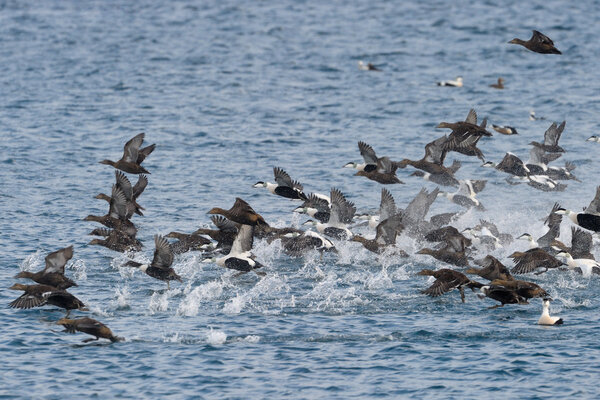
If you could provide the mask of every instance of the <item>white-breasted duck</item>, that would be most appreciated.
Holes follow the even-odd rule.
[[[580,258],[574,259],[570,253],[564,251],[560,251],[556,256],[558,258],[565,258],[568,269],[576,272],[581,274],[585,277],[589,277],[593,274],[600,275],[600,263],[599,263],[593,259],[584,258]]]
[[[268,189],[273,194],[290,199],[306,200],[307,196],[303,192],[303,186],[297,181],[292,180],[288,173],[278,167],[273,167],[274,178],[276,183],[273,183],[260,181],[253,185],[253,187],[258,188],[263,187]]]
[[[253,244],[254,234],[255,227],[250,225],[242,224],[239,228],[229,253],[223,257],[207,259],[203,262],[213,262],[222,267],[239,271],[245,273],[263,267],[263,265],[255,260],[253,255],[251,252]],[[257,274],[262,275],[264,274],[256,272]]]
[[[452,202],[466,208],[474,207],[480,210],[485,210],[480,201],[476,198],[476,194],[483,190],[487,181],[483,180],[471,181],[473,180],[460,180],[457,192],[451,193],[439,191],[438,196],[445,197]]]
[[[600,204],[600,187],[597,187],[596,195],[588,207],[584,211],[579,213],[563,208],[559,208],[555,213],[562,215],[567,215],[570,220],[577,225],[585,229],[600,233],[600,214],[599,210]]]
[[[463,87],[463,79],[460,75],[453,80],[449,80],[441,81],[437,82],[437,86],[459,87]]]
[[[538,321],[538,324],[541,325],[553,326],[554,325],[562,325],[564,322],[562,318],[558,317],[554,317],[550,316],[549,311],[550,299],[546,298],[544,299],[543,300],[543,307],[542,314]]]
[[[316,226],[318,232],[338,239],[348,239],[353,236],[352,232],[346,226],[352,222],[356,209],[353,202],[348,201],[339,189],[332,188],[330,196],[331,200],[331,206],[330,217],[327,223],[322,223],[310,220],[304,223],[306,225],[311,225]]]
[[[362,60],[359,60],[358,62],[358,66],[359,70],[370,71],[381,71],[381,69],[377,68],[374,64],[370,62],[365,64]]]
[[[587,141],[591,141],[595,142],[600,143],[600,136],[592,135],[594,136],[592,136],[585,140]]]
[[[516,128],[509,126],[503,126],[492,124],[492,127],[495,131],[504,135],[517,135],[518,133],[516,129]]]

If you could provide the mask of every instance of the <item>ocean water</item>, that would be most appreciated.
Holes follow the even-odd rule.
[[[532,1],[482,2],[327,2],[305,1],[255,2],[214,1],[194,2],[133,1],[0,1],[0,288],[1,355],[0,398],[341,398],[598,398],[597,378],[600,370],[599,280],[556,271],[527,278],[541,284],[553,296],[552,312],[566,320],[563,327],[539,327],[540,302],[487,310],[495,302],[479,299],[469,291],[464,305],[456,291],[435,299],[419,294],[431,281],[415,272],[447,265],[416,253],[422,246],[403,234],[397,241],[412,257],[375,256],[354,243],[339,243],[339,256],[310,254],[298,260],[283,255],[278,243],[256,242],[255,252],[267,276],[237,276],[190,253],[178,257],[173,266],[185,281],[167,291],[163,283],[121,266],[128,257],[87,243],[96,224],[82,221],[87,214],[106,214],[106,204],[93,198],[98,192],[110,193],[115,171],[97,161],[120,158],[124,142],[141,131],[157,148],[144,164],[151,173],[148,187],[139,200],[146,216],[133,218],[145,247],[134,259],[151,260],[154,235],[176,230],[190,232],[210,222],[206,212],[214,206],[229,208],[237,196],[244,198],[274,226],[297,225],[305,220],[291,212],[297,204],[251,187],[258,180],[272,180],[272,167],[281,166],[309,192],[328,193],[332,186],[341,189],[361,212],[379,207],[380,186],[340,167],[360,158],[356,144],[361,139],[392,159],[422,158],[424,145],[444,133],[434,127],[441,121],[462,121],[471,107],[492,123],[516,126],[519,136],[496,135],[479,143],[487,159],[497,161],[509,150],[526,159],[530,140],[540,141],[551,121],[568,121],[560,144],[568,151],[556,164],[572,161],[582,182],[569,181],[566,192],[544,193],[525,185],[508,186],[505,174],[480,167],[481,161],[452,153],[446,158],[464,163],[457,177],[489,180],[479,197],[487,212],[468,211],[455,225],[462,229],[487,218],[515,237],[527,231],[537,237],[545,232],[542,220],[556,201],[575,211],[585,207],[596,193],[599,144],[584,141],[599,131],[600,87],[597,2]],[[82,344],[85,334],[67,335],[54,324],[65,312],[51,307],[15,311],[7,306],[20,293],[8,290],[18,270],[40,270],[47,253],[72,244],[76,252],[66,271],[80,285],[70,290],[92,309],[72,314],[98,319],[127,340],[113,345],[104,341]],[[506,43],[514,37],[528,39],[535,28],[553,38],[563,56],[535,54]],[[425,186],[431,191],[436,186],[411,176],[409,167],[397,173],[406,184],[388,187],[402,208]],[[519,241],[491,253],[512,267],[507,255],[528,245]],[[463,88],[436,87],[435,82],[462,75]],[[441,198],[432,205],[432,214],[460,209]],[[374,62],[383,72],[358,71],[357,61]],[[569,244],[571,223],[564,219],[560,239]],[[500,76],[505,79],[506,90],[488,88]],[[530,109],[546,120],[529,121]]]

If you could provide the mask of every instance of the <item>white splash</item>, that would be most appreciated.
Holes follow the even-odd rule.
[[[223,281],[210,281],[195,288],[190,292],[187,295],[182,301],[179,306],[177,312],[178,315],[189,316],[194,316],[198,315],[199,309],[202,301],[212,300],[221,296],[223,292]]]
[[[211,327],[209,331],[207,332],[206,337],[207,343],[211,344],[212,345],[220,345],[225,343],[227,339],[227,335],[223,331],[215,330]]]

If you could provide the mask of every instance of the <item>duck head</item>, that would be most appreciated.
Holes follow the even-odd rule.
[[[267,187],[267,183],[262,181],[259,181],[252,186],[255,188]]]

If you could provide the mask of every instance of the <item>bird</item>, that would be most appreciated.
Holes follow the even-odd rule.
[[[545,272],[549,269],[559,268],[563,263],[558,260],[546,251],[540,248],[528,249],[526,252],[515,252],[508,256],[514,260],[515,266],[510,270],[514,274],[522,274],[534,272],[541,269],[537,274]]]
[[[152,153],[155,148],[155,144],[142,148],[140,148],[143,142],[145,134],[141,133],[131,139],[125,144],[122,158],[116,162],[106,159],[99,162],[103,164],[109,165],[124,172],[135,174],[150,174],[147,170],[140,165],[148,155]]]
[[[376,235],[374,239],[367,239],[359,235],[354,235],[351,237],[351,241],[359,242],[368,250],[375,253],[382,253],[387,247],[395,244],[397,235],[403,231],[404,227],[402,224],[402,214],[396,214],[381,221],[376,228]]]
[[[504,126],[496,125],[492,124],[492,127],[495,131],[504,135],[517,135],[518,133],[516,129],[516,128],[509,126]]]
[[[330,217],[330,201],[321,197],[319,197],[315,194],[311,193],[307,198],[302,205],[293,210],[297,213],[302,213],[306,214],[322,223],[326,223]]]
[[[516,291],[512,290],[500,285],[494,285],[490,284],[481,287],[480,290],[483,295],[484,296],[500,302],[501,304],[490,307],[487,309],[494,309],[500,307],[502,307],[506,304],[528,304],[528,301],[523,297],[519,295]]]
[[[560,227],[562,220],[562,215],[558,214],[557,212],[561,207],[559,203],[555,203],[550,213],[546,219],[545,218],[544,224],[548,225],[549,229],[547,232],[536,241],[530,233],[524,233],[516,239],[521,239],[528,240],[530,244],[530,249],[541,248],[547,251],[549,251],[554,240],[559,236],[560,232]]]
[[[555,239],[551,242],[551,247],[557,251],[562,251],[571,254],[574,259],[586,259],[595,260],[595,258],[591,252],[591,248],[593,243],[593,239],[592,234],[577,227],[571,227],[571,247],[566,246],[565,244]]]
[[[135,186],[132,186],[128,178],[120,171],[116,169],[115,173],[116,179],[116,187],[120,189],[125,197],[127,210],[126,213],[131,219],[133,212],[141,216],[143,216],[142,210],[145,210],[135,201],[145,189],[148,183],[148,178],[144,175],[140,174]],[[100,192],[95,198],[105,200],[110,204],[114,201],[112,197]]]
[[[533,121],[538,120],[544,120],[547,118],[543,117],[537,117],[534,110],[531,110],[529,114],[529,120]]]
[[[535,141],[530,142],[531,145],[538,147],[542,149],[547,152],[554,153],[564,153],[565,151],[558,143],[566,125],[566,121],[564,121],[558,126],[554,121],[550,126],[544,133],[544,143],[540,143]]]
[[[564,323],[563,319],[559,317],[551,317],[549,314],[549,309],[550,299],[546,298],[544,299],[543,300],[543,307],[542,314],[538,321],[539,326],[540,325],[560,325]]]
[[[420,170],[415,171],[409,175],[414,176],[420,177],[427,181],[440,185],[444,186],[448,186],[459,187],[459,182],[454,176],[454,175],[461,165],[461,161],[454,160],[453,164],[449,167],[444,167],[445,171],[438,173],[433,173],[427,172]]]
[[[205,260],[204,262],[213,262],[222,267],[239,271],[243,273],[264,267],[262,264],[254,260],[254,257],[251,253],[253,242],[254,232],[255,226],[251,225],[243,224],[240,227],[232,245],[231,249],[227,255],[219,258],[210,258]]]
[[[457,287],[460,293],[463,304],[465,301],[464,287],[466,286],[472,289],[477,288],[481,288],[483,285],[475,281],[473,281],[460,272],[450,269],[443,268],[435,271],[429,269],[425,269],[417,273],[417,275],[424,276],[432,276],[436,278],[433,284],[428,288],[422,291],[421,293],[426,294],[432,297],[436,297],[446,293]]]
[[[153,259],[150,264],[144,264],[133,261],[126,262],[123,266],[137,268],[151,277],[167,282],[167,290],[170,290],[170,280],[176,280],[183,283],[181,278],[174,270],[171,266],[174,260],[174,255],[169,243],[163,236],[157,235],[154,236],[155,248]]]
[[[353,235],[351,231],[346,226],[351,223],[356,212],[356,208],[354,204],[346,199],[342,192],[335,188],[332,188],[330,193],[331,205],[330,217],[327,223],[322,223],[311,220],[305,222],[304,225],[312,225],[316,227],[318,232],[334,238],[343,240],[351,238]]]
[[[569,210],[562,208],[560,208],[555,212],[560,215],[566,215],[574,223],[582,228],[596,232],[600,232],[600,215],[595,212],[593,213],[588,213],[586,208],[583,212],[579,213]]]
[[[441,228],[435,229],[427,233],[424,237],[424,239],[430,242],[442,242],[441,246],[446,249],[456,252],[464,252],[471,244],[471,240],[462,235],[454,226],[446,226]]]
[[[459,87],[462,87],[463,85],[463,78],[460,76],[459,76],[454,79],[456,80],[451,80],[441,81],[437,82],[437,85],[440,86]]]
[[[486,130],[487,122],[485,118],[480,125],[477,125],[477,115],[474,109],[471,109],[468,114],[466,120],[454,123],[442,122],[436,128],[445,128],[452,129],[452,133],[449,135],[448,139],[444,144],[445,151],[454,151],[469,156],[476,156],[485,162],[483,154],[477,145],[482,136],[492,137],[492,134]]]
[[[57,325],[61,325],[65,328],[64,332],[75,334],[78,331],[94,336],[96,338],[91,338],[83,340],[83,343],[87,343],[91,341],[99,340],[99,338],[104,338],[110,340],[112,343],[122,341],[125,339],[114,335],[108,327],[99,321],[87,317],[85,318],[73,319],[63,318],[56,322]]]
[[[253,187],[258,188],[263,187],[268,189],[272,193],[286,198],[293,199],[306,200],[307,198],[303,191],[303,187],[299,182],[292,180],[290,176],[282,169],[278,167],[274,167],[273,170],[276,184],[260,181],[253,185]]]
[[[371,229],[375,229],[380,222],[394,215],[398,212],[393,196],[389,190],[382,187],[380,204],[377,215],[371,215],[365,214],[355,216],[359,219],[368,219],[368,225]]]
[[[219,214],[224,216],[230,220],[237,223],[242,224],[255,226],[260,225],[268,225],[262,216],[254,211],[250,205],[245,201],[238,197],[231,208],[228,210],[216,207],[211,209],[207,214]]]
[[[506,280],[510,280],[514,279],[511,274],[507,267],[504,266],[499,260],[492,256],[489,255],[484,258],[480,260],[477,260],[474,262],[484,268],[477,268],[471,267],[466,270],[465,273],[470,274],[474,274],[478,275],[483,278],[492,281],[497,279]]]
[[[593,259],[583,258],[574,259],[570,253],[564,251],[560,251],[555,257],[565,258],[569,270],[572,270],[581,274],[585,277],[589,277],[593,274],[600,275],[600,263],[599,263]]]
[[[312,231],[306,231],[303,233],[289,233],[285,234],[280,237],[283,250],[285,253],[292,257],[299,257],[305,254],[305,252],[312,250],[316,250],[321,252],[326,251],[336,251],[334,244],[329,240],[317,233]]]
[[[592,136],[585,140],[587,141],[591,141],[595,142],[600,143],[600,136],[592,135],[594,136]]]
[[[494,84],[490,84],[489,86],[496,89],[504,89],[504,79],[500,77],[499,77],[497,81],[498,82]]]
[[[172,250],[174,254],[181,254],[189,251],[196,250],[201,250],[202,246],[212,243],[209,239],[197,234],[187,234],[173,231],[169,233],[164,237],[177,239],[177,241],[170,244]]]
[[[370,63],[370,62],[366,64],[361,60],[359,60],[358,63],[358,67],[360,70],[373,71],[381,71],[381,69],[377,68],[374,64]]]
[[[493,168],[517,177],[527,177],[530,172],[524,162],[518,157],[512,153],[507,152],[501,162],[497,164],[493,163],[492,161],[488,161],[483,164],[482,163],[482,167]]]
[[[464,251],[457,251],[449,247],[445,247],[441,249],[424,248],[420,250],[415,254],[429,255],[439,260],[453,265],[460,266],[469,266],[469,261]]]
[[[490,282],[490,285],[497,286],[501,286],[508,290],[512,290],[517,294],[527,300],[531,298],[536,298],[540,297],[542,298],[549,297],[547,292],[538,285],[532,282],[525,281],[513,279],[509,280],[496,279]]]
[[[478,199],[476,199],[475,195],[484,189],[486,182],[485,180],[474,181],[468,180],[459,180],[459,187],[457,192],[451,193],[440,191],[438,194],[439,197],[445,197],[454,203],[466,208],[474,207],[480,210],[484,210],[483,206]]]
[[[216,241],[217,241],[216,249],[220,250],[224,254],[228,254],[239,229],[240,224],[232,221],[224,217],[215,215],[211,217],[211,220],[217,228],[216,230],[211,229],[201,228],[192,233],[195,235],[205,235]]]
[[[65,276],[64,271],[66,263],[73,257],[73,245],[53,252],[45,256],[45,266],[43,270],[34,273],[27,271],[22,271],[17,274],[15,278],[31,279],[37,283],[54,287],[58,289],[63,290],[73,286],[78,286],[75,282]]]
[[[359,164],[354,162],[350,162],[344,165],[344,168],[351,168],[357,170],[356,176],[363,176],[383,184],[387,184],[402,183],[395,175],[398,167],[398,163],[392,161],[387,157],[377,157],[377,156],[372,146],[359,140],[358,145],[359,151],[365,163]]]
[[[64,290],[60,290],[54,287],[46,285],[26,285],[18,284],[11,285],[10,290],[19,290],[24,292],[21,296],[8,305],[12,308],[28,309],[30,308],[42,306],[46,304],[54,305],[58,307],[63,308],[67,311],[66,316],[68,317],[71,310],[76,309],[83,311],[89,311],[83,302]]]
[[[545,54],[562,54],[554,45],[553,41],[548,37],[537,30],[533,30],[532,37],[527,41],[516,38],[508,42],[510,44],[515,44],[523,46],[533,52]]]
[[[142,248],[142,243],[134,237],[128,235],[117,229],[96,228],[89,235],[101,236],[107,239],[100,239],[96,238],[91,240],[88,244],[91,245],[99,245],[118,252],[135,251],[140,251]]]

